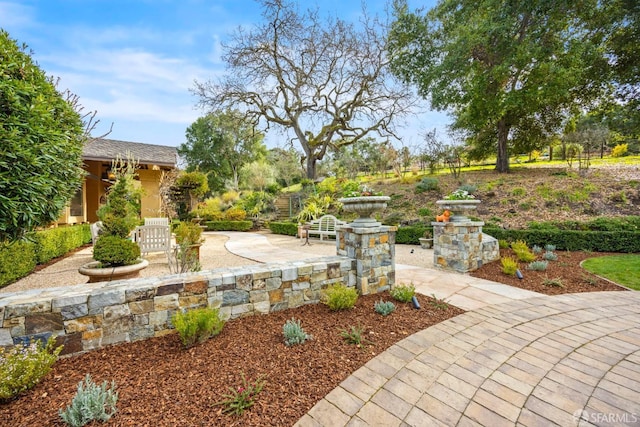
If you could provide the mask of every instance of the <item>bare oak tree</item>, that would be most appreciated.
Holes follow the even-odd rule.
[[[386,56],[386,27],[377,20],[370,20],[364,12],[360,27],[336,18],[321,19],[317,11],[298,12],[296,5],[286,0],[262,0],[264,22],[250,29],[239,28],[232,36],[230,42],[224,45],[223,59],[227,65],[227,74],[218,81],[196,82],[195,90],[201,106],[213,109],[238,108],[256,123],[262,123],[267,130],[272,124],[292,132],[304,153],[307,177],[315,180],[317,162],[323,159],[328,148],[351,144],[368,136],[377,135],[386,139],[397,138],[394,128],[395,119],[407,113],[412,104],[411,91],[405,86],[397,83],[388,71],[388,60]]]

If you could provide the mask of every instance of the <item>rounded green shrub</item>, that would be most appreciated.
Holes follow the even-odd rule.
[[[353,287],[348,287],[343,284],[336,284],[327,288],[323,293],[322,298],[322,302],[328,306],[333,311],[341,310],[353,308],[358,298],[358,291]]]
[[[107,235],[99,238],[96,243],[93,249],[93,258],[98,261],[107,266],[122,266],[135,264],[140,256],[140,249],[137,244],[129,240],[117,236]]]
[[[191,347],[198,343],[202,343],[210,338],[219,334],[222,330],[225,324],[224,320],[220,319],[218,309],[207,308],[191,309],[185,312],[177,312],[172,318],[172,322],[179,334],[184,346],[187,348]]]

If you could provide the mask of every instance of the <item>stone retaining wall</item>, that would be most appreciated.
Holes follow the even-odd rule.
[[[356,260],[339,256],[303,261],[255,265],[152,278],[93,283],[67,287],[42,289],[24,292],[0,294],[0,346],[9,346],[37,339],[45,340],[52,336],[57,337],[57,342],[65,346],[62,354],[73,354],[116,343],[140,340],[169,333],[173,328],[171,317],[176,311],[207,306],[220,309],[221,317],[226,319],[257,314],[262,314],[319,302],[321,290],[334,283],[342,282],[350,286],[356,285],[355,266]]]

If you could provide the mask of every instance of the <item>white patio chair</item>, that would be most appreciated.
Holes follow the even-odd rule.
[[[159,225],[168,226],[169,224],[169,218],[163,218],[157,217],[159,218],[145,218],[145,226],[152,225]]]
[[[169,225],[145,225],[143,226],[138,226],[135,230],[135,240],[139,247],[143,256],[154,252],[163,252],[167,255],[168,263],[170,260],[172,247],[171,242],[171,233]]]

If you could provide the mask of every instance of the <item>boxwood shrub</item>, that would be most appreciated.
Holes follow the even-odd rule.
[[[207,221],[205,224],[207,228],[207,231],[247,231],[251,230],[253,225],[252,221]]]
[[[270,222],[268,226],[272,233],[277,234],[295,236],[297,235],[297,224],[290,222]]]

